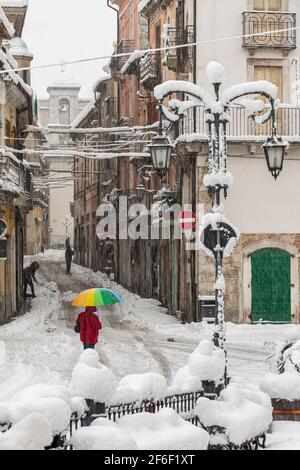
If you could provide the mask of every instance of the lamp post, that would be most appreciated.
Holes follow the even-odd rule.
[[[158,101],[161,115],[172,122],[179,120],[184,111],[190,107],[205,106],[208,141],[208,171],[204,179],[204,183],[212,200],[213,212],[206,217],[206,224],[203,231],[202,247],[215,258],[215,293],[216,299],[214,344],[218,347],[225,348],[224,308],[224,293],[223,258],[230,255],[236,243],[227,243],[233,239],[239,237],[238,230],[224,217],[221,201],[222,194],[226,199],[228,189],[232,183],[232,175],[227,169],[227,131],[230,119],[229,110],[232,103],[245,107],[249,114],[257,124],[263,124],[272,118],[272,134],[263,146],[267,163],[269,170],[276,179],[282,170],[285,152],[288,145],[276,134],[276,103],[277,87],[271,83],[266,81],[249,82],[231,87],[221,94],[221,88],[225,75],[224,67],[216,62],[211,62],[207,68],[207,75],[215,93],[211,94],[198,85],[182,81],[171,81],[163,83],[155,88],[155,96]],[[162,167],[170,164],[170,146],[162,140],[150,146],[153,162],[156,166],[159,159]],[[183,93],[193,98],[191,102],[174,100],[167,110],[163,105],[163,100],[174,93]],[[262,96],[268,100],[269,108],[263,100],[241,99],[250,95]]]

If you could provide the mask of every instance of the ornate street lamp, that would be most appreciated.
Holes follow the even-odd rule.
[[[269,170],[275,179],[276,180],[283,168],[284,159],[288,145],[287,143],[282,140],[282,138],[278,138],[274,136],[269,138],[263,146],[268,167]]]
[[[173,150],[174,150],[175,146],[171,142],[169,138],[164,134],[163,129],[163,125],[162,121],[163,117],[162,106],[162,102],[159,102],[158,107],[160,114],[160,119],[159,134],[153,138],[152,144],[148,145],[150,151],[152,162],[153,168],[160,177],[163,179],[169,169]]]
[[[159,135],[155,137],[154,136],[152,144],[148,146],[151,154],[152,161],[153,167],[157,174],[162,178],[165,176],[170,166],[171,158],[174,147],[171,143],[169,138],[165,135]]]
[[[267,81],[260,81],[245,83],[233,86],[221,93],[221,86],[224,81],[225,73],[222,65],[212,61],[207,68],[207,73],[209,81],[213,87],[214,93],[207,92],[204,88],[198,85],[184,81],[168,81],[156,87],[154,91],[155,96],[158,101],[161,115],[164,114],[169,121],[177,122],[188,107],[204,106],[205,110],[205,120],[207,127],[208,155],[208,171],[204,178],[203,182],[212,198],[213,213],[206,214],[207,230],[212,244],[211,250],[215,259],[216,269],[216,304],[215,315],[216,331],[214,339],[215,345],[224,348],[225,344],[224,290],[222,268],[223,258],[230,256],[239,237],[235,229],[236,241],[224,247],[222,243],[224,227],[223,205],[221,201],[222,192],[226,198],[227,191],[233,181],[233,177],[227,169],[227,155],[228,151],[227,132],[230,120],[229,112],[230,106],[234,103],[244,107],[257,124],[263,124],[272,119],[272,137],[263,145],[269,170],[276,179],[282,169],[284,157],[287,146],[276,134],[276,106],[277,86]],[[171,153],[168,142],[158,140],[157,145],[151,152],[155,167],[160,166],[165,172]],[[169,108],[165,111],[163,107],[163,100],[176,92],[187,95],[193,98],[191,102],[175,100],[169,101]],[[267,108],[263,100],[248,100],[250,95],[255,97],[262,96],[268,100],[270,106]],[[230,222],[226,220],[226,224],[230,226]],[[162,131],[158,138],[162,137]]]

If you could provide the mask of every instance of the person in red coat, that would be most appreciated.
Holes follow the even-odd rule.
[[[98,344],[99,332],[102,328],[102,325],[97,315],[96,316],[97,308],[95,307],[86,307],[85,312],[80,313],[76,321],[75,332],[80,334],[80,339],[84,346],[84,349],[94,349],[97,342]]]

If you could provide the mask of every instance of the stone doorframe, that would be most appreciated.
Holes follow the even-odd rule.
[[[240,317],[239,319],[240,323],[245,323],[252,324],[249,315],[251,314],[252,304],[252,295],[251,282],[252,278],[251,265],[251,254],[259,250],[266,248],[276,248],[285,251],[291,255],[291,314],[293,323],[299,324],[299,254],[298,250],[294,245],[280,241],[270,240],[262,240],[264,241],[259,241],[247,246],[241,253],[241,284],[240,307]]]

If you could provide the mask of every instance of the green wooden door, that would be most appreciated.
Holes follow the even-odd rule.
[[[277,249],[262,249],[252,254],[251,258],[252,264],[252,322],[267,322],[282,323],[291,322],[291,263],[290,256],[287,252]]]

